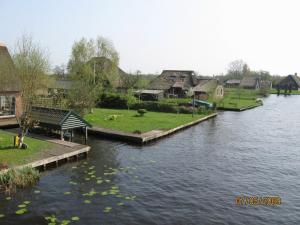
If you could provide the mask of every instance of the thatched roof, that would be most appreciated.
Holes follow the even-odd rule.
[[[217,86],[218,84],[218,80],[214,79],[201,79],[200,81],[199,79],[199,84],[192,89],[195,92],[201,92],[206,93],[213,92]]]
[[[258,81],[258,78],[250,76],[246,76],[248,77],[243,77],[243,78],[240,83],[240,86],[244,88],[255,88]]]
[[[225,82],[227,84],[240,84],[241,81],[237,79],[230,79]]]
[[[158,90],[167,90],[171,88],[171,87],[182,88],[183,90],[187,90],[195,86],[198,82],[196,77],[194,71],[190,70],[164,70],[161,74],[150,83],[148,87],[149,89]]]
[[[14,64],[6,46],[2,44],[0,44],[0,92],[19,92],[21,89],[20,80],[17,74]]]
[[[277,86],[282,87],[282,88],[290,84],[291,84],[291,82],[295,83],[298,88],[300,88],[300,78],[296,75],[289,75],[287,76],[280,81]]]
[[[260,82],[260,87],[263,88],[271,88],[272,86],[272,81],[269,81],[265,80]]]

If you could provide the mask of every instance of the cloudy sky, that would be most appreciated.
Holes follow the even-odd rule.
[[[120,55],[120,67],[127,71],[140,70],[145,73],[159,73],[164,69],[188,69],[197,71],[201,74],[206,75],[225,73],[228,63],[236,59],[242,59],[248,63],[251,69],[258,70],[266,70],[274,74],[286,75],[291,73],[300,72],[300,61],[299,57],[300,49],[300,1],[296,0],[87,0],[0,0],[0,42],[4,43],[12,50],[17,39],[24,33],[30,33],[34,39],[49,51],[52,66],[67,63],[73,42],[83,37],[94,38],[100,35],[110,39],[114,44]]]

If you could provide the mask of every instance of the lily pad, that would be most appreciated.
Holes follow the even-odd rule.
[[[61,225],[67,225],[72,221],[68,220],[62,220],[61,223]]]
[[[71,195],[71,192],[64,192],[64,195]]]
[[[0,214],[0,218],[2,218],[6,216],[4,214]]]
[[[17,206],[19,207],[17,208],[24,208],[28,206],[25,204],[21,204]]]
[[[10,199],[11,201],[11,197],[6,197],[5,199],[9,201]]]
[[[35,190],[34,193],[36,194],[38,194],[42,191],[39,190]]]
[[[21,215],[25,213],[26,211],[27,213],[27,209],[25,208],[18,210],[15,212],[17,215]]]
[[[117,203],[118,206],[123,206],[125,204],[122,202]]]
[[[90,204],[92,202],[89,200],[84,200],[85,205],[86,204]]]
[[[27,205],[31,203],[30,201],[25,201],[22,203]]]
[[[79,221],[81,219],[79,217],[75,216],[70,219],[73,221]]]

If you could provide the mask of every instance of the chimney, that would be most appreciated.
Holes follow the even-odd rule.
[[[297,73],[295,73],[295,76],[297,76]]]

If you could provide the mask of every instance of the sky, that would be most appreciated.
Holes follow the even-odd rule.
[[[145,73],[160,73],[164,69],[179,69],[194,70],[203,75],[215,75],[225,73],[230,62],[237,59],[242,59],[249,65],[252,70],[266,70],[272,74],[285,75],[300,72],[300,25],[300,1],[296,0],[42,0],[0,0],[0,42],[5,43],[12,53],[16,42],[24,34],[30,34],[36,42],[48,51],[52,67],[68,62],[70,56],[73,43],[84,37],[89,39],[102,36],[112,41],[120,56],[120,67],[127,72],[132,72],[139,70]]]

